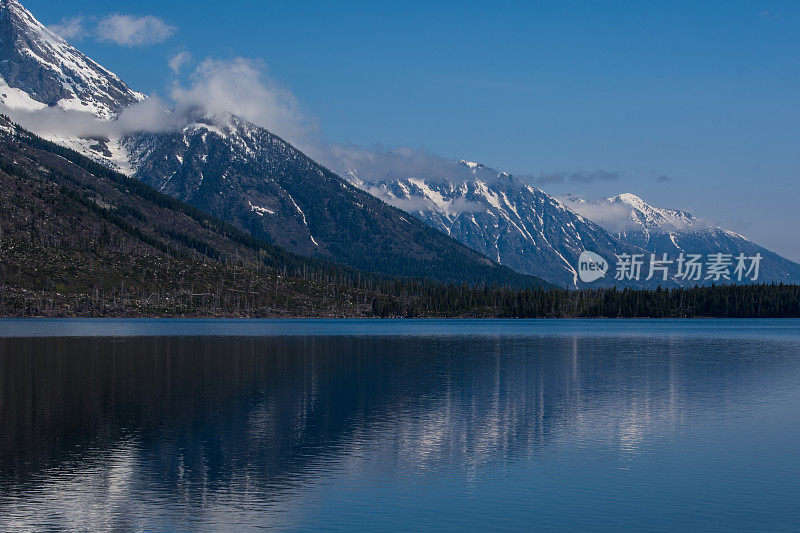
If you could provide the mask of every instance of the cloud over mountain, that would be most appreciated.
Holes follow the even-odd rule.
[[[586,184],[604,181],[608,182],[613,181],[618,181],[622,174],[622,172],[597,169],[590,171],[574,171],[570,172],[562,171],[546,173],[526,177],[528,181],[541,184],[556,183],[564,183],[568,182],[582,184]]]
[[[190,52],[184,50],[172,56],[168,60],[168,65],[172,73],[176,75],[180,73],[183,69],[191,60],[191,56]]]
[[[293,94],[267,75],[266,65],[260,61],[239,57],[229,61],[206,59],[198,66],[190,77],[188,86],[175,85],[170,94],[178,110],[201,109],[214,120],[227,121],[230,116],[236,116],[268,129],[272,132],[293,142],[298,142],[313,135],[317,125],[302,113],[297,100]]]

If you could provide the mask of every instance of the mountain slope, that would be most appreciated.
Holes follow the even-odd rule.
[[[452,164],[453,179],[404,178],[400,179],[362,180],[354,172],[349,175],[354,184],[389,203],[407,211],[426,223],[480,252],[513,269],[540,277],[563,286],[578,287],[583,286],[576,270],[580,254],[587,249],[610,258],[622,253],[642,253],[641,249],[617,239],[595,224],[569,210],[558,200],[510,175],[473,163],[463,161]]]
[[[113,172],[69,150],[40,139],[12,126],[0,115],[0,315],[93,316],[137,315],[172,316],[373,316],[375,303],[387,300],[366,284],[378,286],[380,279],[322,261],[300,257],[257,240],[227,224],[122,175]]]
[[[233,117],[224,126],[204,118],[176,133],[138,134],[124,140],[136,178],[159,190],[233,223],[257,237],[304,255],[330,259],[364,270],[386,274],[429,278],[445,282],[526,285],[541,283],[493,263],[487,258],[348,183],[283,140],[264,129]]]
[[[0,101],[13,108],[34,109],[56,106],[65,110],[85,111],[101,118],[111,119],[121,109],[144,99],[143,95],[132,90],[111,72],[99,65],[71,46],[36,20],[17,0],[0,0],[0,89]]]
[[[747,255],[761,254],[763,258],[760,267],[759,281],[767,282],[800,283],[800,266],[734,232],[707,223],[684,211],[654,207],[634,194],[626,193],[598,201],[587,201],[574,196],[565,197],[564,201],[573,210],[595,220],[618,238],[660,256],[676,257],[680,254],[700,254],[705,257],[712,254]]]

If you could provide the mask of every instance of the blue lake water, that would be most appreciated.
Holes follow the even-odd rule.
[[[78,530],[353,530],[678,531],[800,531],[800,321],[649,321],[370,321],[0,320],[0,531],[73,529]]]

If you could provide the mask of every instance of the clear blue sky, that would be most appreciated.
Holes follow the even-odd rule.
[[[794,260],[800,260],[800,174],[800,3],[795,1],[643,2],[312,2],[143,0],[110,2],[97,0],[22,0],[47,25],[75,15],[99,17],[114,13],[157,16],[179,29],[169,40],[152,46],[127,48],[86,39],[75,44],[135,87],[149,93],[167,94],[171,79],[166,58],[185,49],[196,59],[244,57],[264,59],[272,76],[295,94],[307,114],[317,119],[323,136],[330,141],[421,147],[448,157],[474,160],[519,174],[612,172],[618,179],[542,184],[550,193],[574,192],[590,198],[630,191],[657,205],[684,209],[740,232]]]

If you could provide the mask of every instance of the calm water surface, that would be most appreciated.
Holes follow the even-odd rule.
[[[0,321],[0,530],[238,530],[269,528],[288,530],[509,530],[800,531],[800,321]]]

